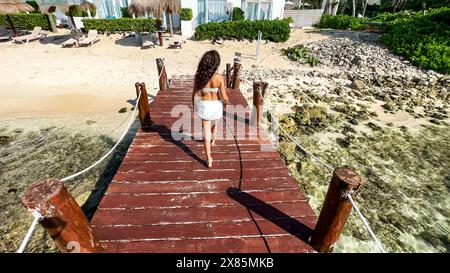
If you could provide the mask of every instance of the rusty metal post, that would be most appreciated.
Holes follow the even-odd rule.
[[[233,79],[231,88],[235,89],[239,89],[240,87],[240,72],[241,64],[236,62],[235,61],[233,69],[234,71],[233,75]]]
[[[167,84],[167,75],[165,66],[163,58],[157,58],[156,61],[159,79],[159,89],[162,91],[166,91],[168,87]]]
[[[319,252],[331,252],[341,233],[352,209],[352,205],[346,196],[349,192],[358,190],[363,183],[363,180],[361,176],[355,172],[347,168],[336,168],[333,175],[323,206],[320,213],[319,218],[310,240],[310,245]]]
[[[262,118],[263,108],[263,99],[266,91],[268,87],[268,83],[266,82],[258,81],[254,81],[253,84],[253,106],[255,107],[256,111],[255,110],[256,115],[255,119],[256,123],[256,126],[259,127]]]
[[[226,65],[226,87],[229,88],[231,87],[231,82],[232,76],[231,74],[232,70],[231,65],[232,64],[228,63]]]
[[[41,226],[48,232],[61,252],[75,252],[88,253],[101,252],[103,249],[98,244],[94,238],[93,233],[88,221],[80,207],[75,200],[66,189],[62,181],[55,179],[36,181],[21,197],[22,204],[30,210],[36,210],[44,217],[40,222]]]
[[[136,90],[136,94],[138,98],[141,91],[141,95],[139,101],[137,101],[136,106],[137,108],[138,106],[139,113],[139,117],[142,129],[148,129],[151,125],[150,111],[149,108],[148,97],[146,89],[145,83],[137,83],[135,84]]]

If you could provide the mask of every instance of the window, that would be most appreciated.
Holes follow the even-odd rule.
[[[227,19],[227,13],[226,0],[208,0],[207,6],[208,8],[208,22],[217,22],[226,21]]]
[[[198,24],[202,24],[208,22],[217,22],[226,21],[228,17],[227,12],[227,0],[198,0],[198,14],[197,21],[198,19]]]
[[[202,24],[206,22],[206,0],[198,0],[198,24]]]
[[[245,5],[245,13],[246,19],[251,20],[260,20],[269,19],[271,18],[272,6],[272,2],[267,0],[249,0],[244,3],[243,1],[243,8]]]

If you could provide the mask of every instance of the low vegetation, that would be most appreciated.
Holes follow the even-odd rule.
[[[240,21],[214,22],[200,25],[196,29],[195,37],[199,40],[211,40],[217,38],[222,38],[226,40],[247,40],[252,41],[257,39],[258,31],[262,31],[262,39],[274,42],[284,42],[289,39],[291,31],[288,20],[262,20],[254,21],[242,20]]]
[[[310,56],[310,53],[308,49],[302,45],[297,45],[297,46],[286,48],[288,49],[281,49],[281,53],[286,56],[290,59],[294,61],[300,62],[304,62],[308,63],[311,67],[318,65],[320,63],[319,59],[316,58],[312,56]]]
[[[84,27],[87,31],[91,29],[95,29],[101,32],[107,32],[112,33],[124,31],[149,32],[156,32],[156,21],[153,19],[144,19],[122,18],[119,19],[83,19]]]
[[[32,13],[28,14],[24,13],[17,14],[11,14],[10,17],[15,27],[20,30],[33,30],[37,26],[38,26],[45,30],[51,30],[51,26],[47,15],[38,13]],[[7,20],[6,15],[0,14],[0,26],[4,26],[9,27],[9,24]]]

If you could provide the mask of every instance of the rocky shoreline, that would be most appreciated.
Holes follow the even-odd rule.
[[[304,44],[311,56],[320,60],[319,66],[311,67],[305,62],[293,62],[299,69],[270,69],[254,67],[243,71],[242,90],[251,103],[252,80],[259,79],[269,82],[269,88],[265,98],[274,114],[279,117],[285,130],[299,139],[308,150],[335,166],[348,166],[356,170],[367,180],[358,200],[362,210],[388,250],[396,252],[446,252],[450,250],[449,225],[450,197],[450,182],[447,169],[450,164],[449,118],[450,90],[450,77],[431,71],[424,71],[413,66],[378,43],[378,35],[369,33],[341,31],[328,31],[329,38]],[[278,147],[293,175],[299,182],[299,187],[309,196],[311,205],[319,212],[331,175],[326,169],[310,159],[282,134]],[[353,215],[335,250],[339,252],[372,252],[377,250],[358,219]]]

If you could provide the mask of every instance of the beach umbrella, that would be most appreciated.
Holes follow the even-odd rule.
[[[18,34],[17,30],[16,30],[10,17],[10,14],[14,14],[24,12],[30,12],[34,11],[34,9],[31,5],[21,2],[23,1],[17,0],[0,0],[0,14],[5,14],[8,22],[13,32],[14,36],[17,36]]]
[[[155,8],[156,2],[159,2],[156,0],[132,0],[128,7],[128,14],[131,16],[143,16],[148,17],[148,13],[152,11],[151,10]]]
[[[168,12],[170,14],[169,18],[170,30],[171,35],[173,35],[172,13],[179,12],[181,8],[180,4],[178,0],[132,0],[128,8],[129,15],[146,16],[147,18],[148,13],[152,13],[158,20],[162,19],[164,12]],[[161,23],[159,21],[158,25]]]

